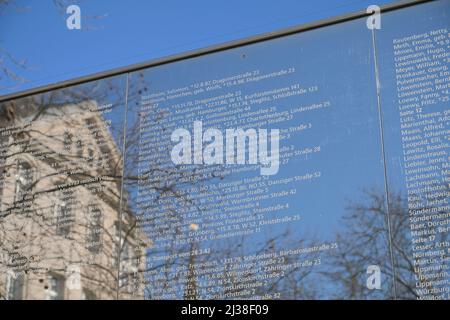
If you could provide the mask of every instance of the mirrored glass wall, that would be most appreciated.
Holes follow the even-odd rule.
[[[432,1],[382,13],[381,29],[370,30],[364,17],[202,55],[52,91],[0,102],[0,299],[449,299],[450,208],[449,203],[450,71],[450,1]]]

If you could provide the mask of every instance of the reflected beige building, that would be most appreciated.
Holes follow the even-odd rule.
[[[113,124],[105,119],[103,115],[111,111],[112,106],[98,106],[93,100],[74,104],[39,104],[36,98],[27,98],[18,101],[0,105],[0,248],[0,299],[116,299],[143,298],[143,271],[145,267],[145,248],[149,243],[137,227],[128,207],[122,214],[120,207],[122,196],[122,155],[112,137]]]

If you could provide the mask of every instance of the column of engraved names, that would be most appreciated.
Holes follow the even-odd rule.
[[[267,74],[256,70],[225,78],[205,81],[142,96],[140,110],[141,118],[140,129],[141,133],[140,162],[141,172],[145,172],[151,162],[170,168],[170,133],[178,127],[191,128],[194,121],[202,121],[203,128],[240,128],[244,130],[273,126],[281,128],[281,165],[286,165],[295,157],[309,159],[321,151],[321,145],[310,141],[308,146],[298,146],[288,141],[314,127],[312,122],[293,121],[298,114],[331,107],[329,99],[306,105],[299,104],[285,108],[278,107],[283,100],[292,97],[301,97],[318,94],[319,88],[314,85],[305,87],[294,81],[289,85],[277,86],[276,78],[293,76],[296,72],[292,67]],[[158,228],[144,227],[157,248],[167,248],[173,246],[187,246],[199,248],[196,254],[202,256],[214,249],[214,240],[226,240],[261,233],[264,228],[294,222],[301,218],[301,213],[290,211],[290,205],[296,194],[296,185],[321,178],[321,171],[307,171],[285,178],[272,177],[260,175],[258,165],[223,166],[201,167],[201,175],[184,175],[190,184],[185,186],[182,179],[177,181],[183,186],[177,189],[177,197],[190,200],[184,203],[170,195],[158,195],[158,204],[149,209],[148,204],[157,194],[150,185],[139,186],[137,202],[142,214],[152,219]],[[262,286],[262,282],[254,280],[273,264],[273,269],[267,277],[278,278],[288,269],[278,270],[274,267],[284,261],[282,253],[274,253],[271,257],[258,257],[244,256],[225,259],[220,264],[201,265],[204,288],[198,289],[201,296],[223,298],[223,290],[217,288],[232,287],[236,284],[226,282],[224,268],[229,268],[242,283],[254,284]],[[252,286],[252,290],[237,290],[231,297],[252,297],[260,289]],[[272,89],[256,91],[252,88],[260,82],[272,80],[274,84]],[[167,214],[167,210],[175,210],[183,219],[175,218]],[[162,292],[155,289],[152,293],[157,297],[163,297]],[[224,179],[214,180],[212,173],[220,175]],[[305,267],[310,266],[315,262],[304,260]],[[177,227],[179,231],[174,241],[172,234]],[[316,247],[317,251],[330,249],[326,246]],[[243,275],[253,269],[253,277]],[[191,270],[180,270],[187,276]],[[161,115],[156,122],[154,117],[155,113]],[[171,297],[165,288],[164,297]],[[276,291],[271,298],[280,297]],[[272,190],[281,186],[281,192]]]
[[[449,298],[450,286],[449,261],[450,243],[448,237],[450,226],[449,186],[450,178],[449,172],[450,102],[450,72],[449,29],[440,29],[393,40],[401,132],[407,192],[407,200],[412,242],[412,260],[416,277],[416,288],[420,298]]]

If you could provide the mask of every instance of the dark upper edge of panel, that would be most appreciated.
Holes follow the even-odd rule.
[[[352,13],[291,27],[246,38],[232,41],[221,44],[169,56],[114,69],[55,83],[18,92],[0,96],[0,102],[4,102],[15,99],[21,98],[27,96],[64,88],[85,83],[140,70],[156,66],[218,52],[230,49],[289,35],[336,24],[364,17],[371,15],[365,11],[361,11]],[[382,13],[400,9],[411,6],[424,3],[442,0],[406,0],[380,7]]]

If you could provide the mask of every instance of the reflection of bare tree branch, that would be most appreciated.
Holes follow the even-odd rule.
[[[86,116],[95,117],[96,107],[86,97],[96,96],[99,101],[110,98],[115,90],[106,80],[101,87],[97,84],[25,98],[18,103],[14,101],[0,105],[1,120],[0,127],[3,134],[1,140],[3,151],[0,166],[3,172],[1,188],[2,202],[0,225],[0,237],[2,256],[0,260],[0,268],[13,271],[17,274],[24,274],[32,295],[38,293],[44,285],[48,287],[46,278],[50,273],[65,276],[70,265],[80,266],[80,280],[98,297],[113,298],[118,290],[117,270],[124,243],[117,243],[115,223],[120,217],[119,212],[120,204],[121,158],[114,149],[114,142],[108,142],[114,134],[115,127],[110,127],[111,132],[107,132],[100,117],[97,124],[87,125],[79,122]],[[103,223],[92,225],[79,198],[65,198],[62,209],[58,209],[58,202],[63,192],[75,192],[77,197],[84,193],[97,200],[103,211]],[[64,149],[63,129],[72,129],[78,132],[91,128],[95,134],[94,138],[80,138],[81,143],[89,143],[98,151],[88,156],[85,149]],[[18,195],[13,189],[15,182],[10,175],[18,175],[19,164],[15,159],[29,159],[33,170],[32,179],[22,186]],[[132,217],[128,217],[123,224],[126,242],[134,246],[137,240],[134,230]],[[61,225],[64,231],[69,228],[68,234],[59,234],[59,225],[55,223],[54,213],[58,210],[66,210],[68,215],[62,218],[66,219],[68,227]],[[101,251],[89,252],[88,246],[95,248],[87,237],[94,232],[101,233]],[[11,288],[11,279],[0,279],[1,295],[6,297],[4,283]],[[109,156],[109,162],[96,163],[104,156]],[[40,161],[34,158],[40,154]],[[117,109],[122,104],[115,104]]]
[[[352,203],[348,209],[348,214],[344,220],[345,229],[336,236],[339,244],[339,250],[335,252],[331,261],[329,270],[324,274],[340,287],[338,298],[349,297],[355,299],[364,299],[370,296],[374,298],[394,298],[390,289],[395,281],[397,282],[397,298],[404,299],[412,299],[420,297],[415,283],[421,283],[420,273],[414,263],[412,245],[411,241],[408,206],[406,200],[399,194],[393,193],[389,195],[390,213],[392,229],[392,244],[388,239],[388,229],[386,219],[388,213],[385,207],[384,193],[373,190],[365,191],[366,200],[360,203]],[[368,265],[378,265],[383,273],[386,290],[381,291],[377,290],[371,291],[364,290],[366,278],[365,271]],[[397,278],[395,279],[388,251],[391,244],[395,258],[395,265]]]

